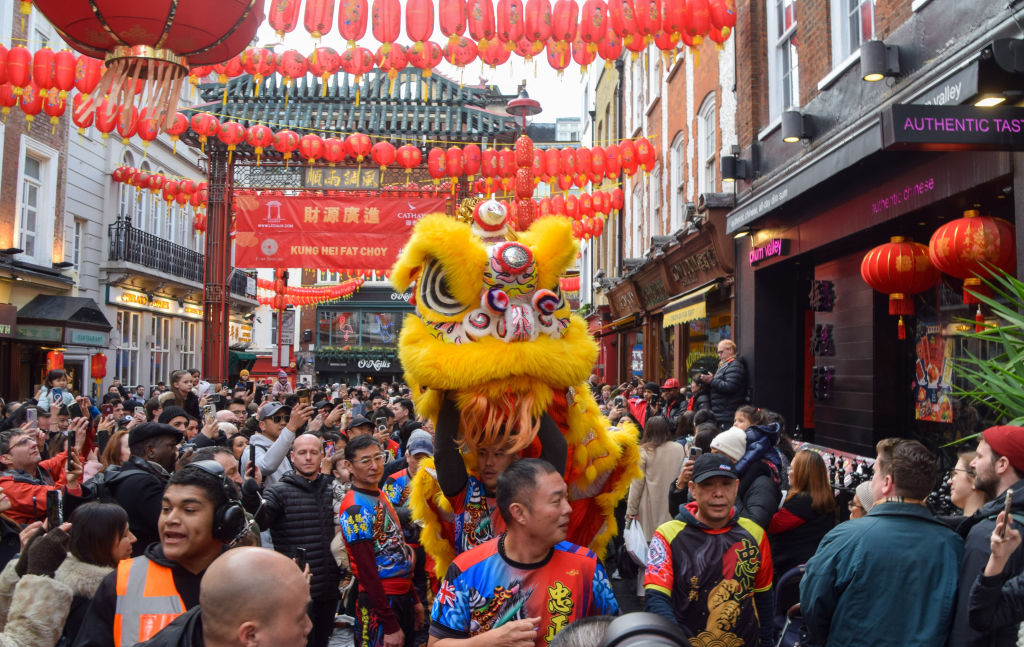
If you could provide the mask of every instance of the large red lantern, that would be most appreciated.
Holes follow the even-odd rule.
[[[616,144],[611,144],[604,147],[605,161],[605,174],[608,179],[615,179],[620,173],[622,168],[620,147]]]
[[[191,119],[191,128],[199,137],[202,149],[205,150],[205,144],[208,138],[216,135],[220,128],[220,123],[214,116],[208,113],[196,113]],[[97,127],[99,127],[99,117],[97,117]]]
[[[532,166],[533,162],[533,153],[534,149],[532,139],[528,136],[524,134],[516,140],[514,149],[515,155],[515,165],[520,168],[528,168]]]
[[[563,45],[572,42],[576,36],[579,10],[578,3],[574,0],[556,0],[552,10],[551,33],[551,39]]]
[[[422,47],[418,49],[416,45],[409,49],[408,54],[409,63],[415,67],[423,71],[422,77],[427,78],[432,77],[432,71],[443,59],[443,50],[437,43],[430,41],[422,42]]]
[[[310,133],[305,135],[300,138],[298,150],[301,156],[311,165],[324,154],[324,142],[320,135]]]
[[[662,0],[634,0],[635,14],[637,32],[644,37],[645,42],[652,42],[654,34],[661,30],[662,22],[661,12]]]
[[[504,43],[507,49],[514,49],[516,43],[524,36],[524,0],[498,0],[496,11],[496,32],[498,39]]]
[[[373,145],[371,149],[371,160],[380,167],[381,172],[394,163],[396,159],[396,150],[393,144],[387,141],[380,141]]]
[[[524,18],[524,38],[532,42],[535,48],[538,43],[545,44],[551,36],[552,22],[552,12],[549,0],[527,0]]]
[[[415,47],[422,47],[424,42],[429,40],[433,36],[434,16],[433,0],[407,0],[405,13],[406,19],[406,33],[413,42]]]
[[[103,63],[97,59],[80,54],[76,61],[75,70],[75,88],[88,98],[97,86],[102,75],[103,71]]]
[[[85,129],[92,125],[94,118],[94,111],[85,111],[81,108],[83,103],[92,101],[92,99],[87,98],[85,94],[77,93],[73,96],[72,119],[78,130],[79,135],[84,135]],[[0,90],[1,93],[3,88],[9,88],[9,84],[5,84]],[[0,98],[0,105],[6,106],[2,98]],[[13,99],[13,92],[11,96]]]
[[[346,39],[348,48],[356,47],[356,42],[360,40],[365,36],[368,20],[368,9],[367,0],[341,0],[339,5],[338,22],[339,31],[342,38]]]
[[[324,148],[323,157],[332,167],[337,163],[343,161],[347,156],[347,152],[345,148],[344,141],[338,138],[326,138],[324,141]]]
[[[486,47],[479,47],[478,52],[480,60],[493,69],[507,62],[511,55],[511,51],[506,48],[505,44],[496,39],[491,39],[488,43]]]
[[[371,15],[372,32],[375,39],[382,44],[382,48],[385,54],[389,52],[394,42],[400,35],[401,7],[399,0],[373,0]]]
[[[355,47],[346,50],[341,55],[341,67],[347,73],[353,76],[357,90],[354,104],[358,107],[360,100],[361,87],[360,85],[361,77],[373,69],[375,62],[374,54],[367,49],[362,47]]]
[[[571,48],[572,59],[581,67],[581,73],[585,74],[588,67],[597,58],[597,47],[584,41],[583,39],[578,36],[572,41]]]
[[[457,67],[463,67],[469,64],[477,57],[478,51],[476,44],[473,41],[463,37],[461,37],[445,46],[443,51],[444,57],[451,64]]]
[[[439,180],[447,176],[447,158],[445,149],[440,148],[432,148],[428,153],[428,172],[433,180],[435,186],[439,184]]]
[[[636,152],[636,157],[639,165],[643,167],[646,173],[650,173],[653,169],[656,163],[656,152],[653,146],[646,137],[637,140],[635,144]]]
[[[291,84],[294,79],[301,78],[307,73],[307,62],[305,56],[295,50],[286,50],[277,57],[277,70],[283,78],[283,83],[286,87]]]
[[[609,22],[612,29],[619,38],[631,42],[637,32],[635,9],[632,0],[609,0],[608,9]]]
[[[963,299],[965,304],[981,304],[977,295],[990,296],[992,291],[981,280],[993,278],[993,269],[1001,270],[1013,276],[1016,272],[1015,227],[1003,219],[987,216],[981,216],[979,211],[971,209],[964,212],[963,217],[944,224],[934,232],[929,243],[929,253],[931,261],[940,271],[963,280]]]
[[[615,210],[621,210],[624,205],[624,191],[619,187],[615,187],[610,193],[610,201],[609,206]]]
[[[54,86],[54,52],[48,47],[43,47],[35,52],[33,56],[32,69],[32,80],[39,89],[48,90]]]
[[[399,165],[406,170],[406,180],[408,183],[411,170],[419,166],[422,159],[422,155],[419,148],[411,144],[407,144],[398,148],[396,154],[396,158]]]
[[[276,65],[277,59],[272,50],[265,48],[254,48],[246,49],[239,58],[245,72],[253,76],[255,88],[254,92],[255,96],[259,96],[260,87],[263,79],[273,74],[276,69]]]
[[[20,106],[30,129],[35,117],[41,112],[45,93],[32,82],[30,85],[24,88],[19,101]]]
[[[23,88],[29,85],[31,78],[33,57],[30,51],[24,46],[15,46],[8,51],[7,62],[7,71],[8,81],[13,86],[15,95],[20,96]]]
[[[66,99],[62,98],[56,93],[45,95],[45,100],[43,104],[43,110],[50,118],[51,127],[54,134],[60,117],[64,114],[66,107]]]
[[[246,128],[237,122],[230,121],[222,124],[216,136],[226,145],[229,152],[229,162],[230,164],[235,148],[246,141]]]
[[[711,26],[710,17],[710,10],[708,0],[687,0],[687,6],[689,13],[686,28],[686,32],[692,39],[695,45],[699,46],[703,38],[708,32]]]
[[[369,137],[365,134],[361,133],[353,133],[347,137],[345,141],[346,149],[349,155],[354,158],[360,163],[370,154],[372,148],[372,144]]]
[[[298,16],[301,3],[297,0],[271,0],[270,6],[267,16],[267,21],[275,31],[279,39],[283,38],[285,34],[293,31],[298,23]]]
[[[533,57],[544,51],[545,46],[545,42],[541,41],[532,41],[524,37],[517,42],[515,46],[515,53],[527,62],[531,61]]]
[[[638,166],[637,152],[635,144],[629,139],[623,141],[618,145],[621,159],[622,170],[631,177],[636,173]]]
[[[457,178],[463,174],[463,157],[461,148],[457,146],[452,146],[447,149],[445,153],[446,157],[446,166],[448,178]]]
[[[463,173],[467,176],[469,181],[472,181],[474,176],[480,171],[482,160],[482,153],[480,147],[475,144],[467,144],[462,149]]]
[[[549,66],[560,72],[564,70],[569,64],[572,59],[571,54],[571,47],[569,43],[548,39],[546,46],[546,55]]]
[[[274,143],[274,133],[268,126],[259,124],[248,127],[246,134],[246,139],[249,145],[253,147],[255,154],[256,152],[257,165],[259,165],[261,156],[264,149]]]
[[[103,352],[94,354],[90,358],[90,377],[95,380],[100,380],[106,376],[106,356]]]
[[[285,129],[275,133],[274,138],[273,147],[279,152],[283,154],[287,167],[293,152],[298,148],[300,137],[296,132]]]
[[[329,33],[333,24],[333,0],[305,0],[305,4],[304,25],[306,29],[314,39],[319,39],[325,34]]]
[[[929,258],[929,249],[924,245],[907,240],[900,236],[893,236],[889,242],[874,248],[865,255],[861,265],[861,275],[864,281],[876,291],[889,294],[889,315],[899,315],[898,330],[899,339],[905,339],[905,328],[902,315],[914,315],[913,295],[932,287],[939,279],[939,272]]]
[[[466,17],[466,4],[465,0],[439,0],[439,24],[442,34],[448,38],[450,44],[454,44],[465,32],[467,24]]]
[[[608,28],[607,21],[607,6],[604,0],[586,0],[580,10],[578,36],[586,43],[593,46],[591,50],[596,52],[598,43],[603,39]]]
[[[263,17],[262,4],[247,0],[226,0],[214,3],[204,0],[178,0],[170,11],[167,2],[135,3],[126,11],[123,0],[92,0],[87,3],[69,3],[65,0],[36,0],[35,5],[60,32],[64,40],[75,50],[95,58],[105,59],[107,70],[98,87],[98,93],[103,96],[112,88],[119,89],[119,96],[113,98],[123,104],[132,106],[136,94],[147,93],[156,118],[169,119],[175,114],[181,82],[188,76],[188,66],[220,63],[238,54],[251,42]],[[134,79],[146,79],[142,91],[137,89]]]
[[[321,96],[326,96],[327,85],[330,77],[337,73],[341,65],[341,59],[337,52],[331,48],[327,47],[317,47],[307,61],[307,66],[311,74],[320,77],[321,81]]]
[[[77,61],[76,56],[68,50],[60,50],[54,54],[53,61],[53,73],[54,87],[59,91],[61,99],[65,99],[70,91],[75,87],[76,67]]]
[[[144,109],[140,115],[136,134],[143,142],[143,147],[148,147],[149,143],[156,139],[160,132],[159,126],[155,118],[147,114],[147,110]],[[56,124],[55,120],[51,120]]]
[[[47,372],[64,368],[64,356],[63,352],[56,350],[50,350],[46,356],[46,362]]]
[[[467,16],[467,25],[470,37],[477,41],[479,50],[486,49],[491,40],[496,38],[494,8],[492,0],[467,0],[466,12]]]
[[[393,44],[387,52],[383,44],[378,50],[375,59],[380,70],[385,72],[389,79],[389,94],[393,93],[395,79],[397,78],[398,73],[408,65],[408,59],[405,47],[399,44]]]

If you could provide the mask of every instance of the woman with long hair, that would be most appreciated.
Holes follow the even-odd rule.
[[[127,513],[119,505],[111,503],[90,502],[77,508],[70,518],[71,526],[67,557],[53,575],[56,580],[65,584],[72,590],[73,596],[63,633],[68,645],[73,643],[85,616],[90,602],[104,577],[113,571],[119,561],[130,558],[135,537],[129,529]]]
[[[627,519],[639,523],[647,540],[650,540],[658,526],[672,519],[669,503],[669,494],[682,465],[685,451],[682,445],[673,441],[673,430],[665,416],[652,416],[646,421],[641,442],[641,458],[640,465],[643,475],[630,484],[626,513]],[[640,571],[638,585],[638,595],[643,595],[643,570]]]
[[[815,552],[822,538],[834,526],[836,518],[836,504],[832,487],[829,482],[827,466],[819,453],[809,450],[798,451],[790,467],[790,489],[780,510],[774,514],[768,527],[776,580],[790,569],[806,562]]]

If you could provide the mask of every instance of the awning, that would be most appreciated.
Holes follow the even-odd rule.
[[[601,327],[596,331],[591,332],[596,332],[621,328],[633,323],[638,316],[634,313],[620,318],[609,323]]]
[[[51,321],[58,325],[83,325],[97,329],[108,331],[113,328],[98,305],[92,298],[57,295],[38,295],[18,311],[18,319],[41,321]]]
[[[706,296],[708,292],[717,288],[720,282],[716,281],[685,294],[666,305],[663,311],[663,328],[692,321],[706,317]]]
[[[231,375],[239,374],[241,370],[251,370],[257,359],[256,354],[252,353],[236,351],[229,351],[229,361],[228,368]]]

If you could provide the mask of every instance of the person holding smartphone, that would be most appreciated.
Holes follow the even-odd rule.
[[[47,460],[42,460],[35,436],[19,428],[0,432],[0,462],[3,466],[3,471],[0,475],[0,486],[13,505],[6,515],[18,523],[28,523],[45,518],[47,491],[61,490],[65,493],[80,497],[84,494],[81,487],[82,461],[78,458],[91,449],[86,437],[89,422],[85,417],[73,420],[70,427],[75,443],[69,448],[72,453],[70,461],[66,450]]]

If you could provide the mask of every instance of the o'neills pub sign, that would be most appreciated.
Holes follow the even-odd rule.
[[[882,114],[883,146],[888,149],[933,150],[1024,150],[1024,108],[1012,107],[977,107],[969,105],[944,106],[895,104],[887,108]]]

